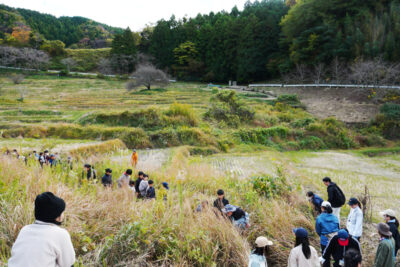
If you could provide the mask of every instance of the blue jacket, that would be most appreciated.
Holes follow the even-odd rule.
[[[316,207],[321,207],[321,205],[323,201],[324,200],[320,197],[318,195],[314,194],[312,202]]]
[[[328,243],[328,239],[325,235],[339,231],[339,222],[337,217],[331,213],[330,214],[325,212],[318,216],[316,222],[316,226],[315,226],[317,234],[321,237],[320,240],[320,244],[326,246]]]

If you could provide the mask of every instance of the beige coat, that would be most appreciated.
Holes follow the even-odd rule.
[[[316,250],[311,246],[310,247],[311,253],[311,257],[308,259],[306,259],[302,251],[302,245],[299,245],[291,250],[288,261],[288,267],[320,267],[320,264],[318,255]]]

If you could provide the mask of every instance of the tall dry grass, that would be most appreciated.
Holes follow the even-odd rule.
[[[286,262],[289,250],[293,245],[292,228],[300,226],[312,229],[312,220],[307,204],[293,192],[275,199],[267,199],[259,196],[248,182],[232,177],[227,177],[206,164],[191,164],[188,155],[188,148],[179,148],[174,150],[165,166],[150,173],[158,191],[161,181],[170,182],[171,188],[166,201],[159,198],[155,201],[137,201],[130,190],[106,189],[100,185],[89,183],[85,180],[79,182],[79,170],[70,171],[66,168],[41,168],[32,163],[27,168],[20,162],[7,158],[1,158],[0,163],[1,202],[0,227],[1,261],[5,263],[9,255],[11,247],[21,228],[25,225],[33,222],[33,203],[36,195],[44,191],[51,191],[65,199],[67,206],[64,226],[70,232],[76,252],[83,266],[246,266],[252,243],[258,235],[266,235],[274,241],[269,258],[269,266],[283,266]],[[240,233],[233,225],[210,210],[200,213],[193,212],[198,204],[205,199],[211,204],[218,188],[224,188],[227,196],[231,203],[241,207],[249,213],[252,225],[250,229]]]

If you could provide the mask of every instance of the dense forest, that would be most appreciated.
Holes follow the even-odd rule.
[[[59,18],[24,9],[14,9],[0,4],[0,41],[6,45],[17,46],[21,44],[49,52],[51,56],[62,56],[63,43],[68,48],[89,48],[112,47],[106,59],[111,67],[107,67],[104,60],[102,69],[113,69],[114,73],[131,72],[136,64],[146,60],[181,80],[191,80],[225,82],[232,79],[242,83],[266,80],[284,76],[296,70],[302,72],[306,69],[318,69],[319,73],[325,72],[325,79],[333,79],[331,64],[336,63],[336,70],[345,68],[338,66],[350,66],[356,62],[371,60],[378,60],[386,64],[398,62],[400,58],[400,0],[264,0],[246,3],[241,11],[236,6],[230,11],[212,12],[208,14],[200,14],[192,18],[177,19],[173,16],[167,20],[161,19],[153,26],[144,28],[141,32],[131,33],[129,29],[125,30],[114,28],[80,17],[63,17]],[[123,61],[130,66],[121,68]],[[117,47],[125,47],[126,53]],[[58,44],[56,40],[64,42]]]
[[[122,29],[105,25],[91,20],[87,18],[79,17],[63,17],[57,18],[54,16],[40,13],[35,11],[19,8],[15,9],[4,5],[0,5],[0,38],[11,38],[7,42],[22,43],[27,42],[31,44],[36,41],[47,40],[60,40],[67,46],[86,48],[102,48],[110,45],[115,33],[122,33]],[[11,40],[13,38],[18,40]]]

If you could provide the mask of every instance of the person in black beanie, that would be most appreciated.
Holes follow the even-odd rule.
[[[75,261],[75,252],[68,231],[60,227],[63,220],[63,216],[66,205],[63,199],[59,198],[50,192],[44,192],[36,197],[35,202],[35,208],[34,212],[36,221],[32,224],[24,226],[21,230],[11,250],[11,257],[8,262],[9,267],[25,266],[36,267],[58,266],[63,267],[69,267],[73,265]]]

